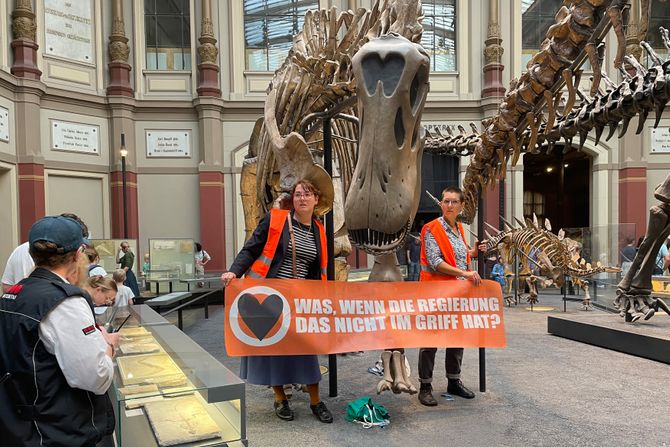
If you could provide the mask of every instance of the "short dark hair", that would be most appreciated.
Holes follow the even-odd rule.
[[[459,187],[453,186],[447,186],[442,192],[442,196],[443,198],[446,193],[454,193],[459,194],[460,199],[460,203],[464,201],[464,196],[463,192]]]
[[[195,242],[195,251],[198,252],[202,251],[202,246],[199,242]]]
[[[301,179],[296,182],[291,191],[291,194],[292,198],[295,193],[297,186],[301,185],[305,191],[309,191],[310,192],[316,196],[320,197],[321,195],[321,191],[309,180],[305,179]]]
[[[52,242],[42,241],[37,241],[30,245],[29,252],[37,267],[44,267],[49,269],[53,269],[62,265],[67,265],[73,261],[77,250],[71,251],[67,253],[59,253],[59,249],[58,245]]]

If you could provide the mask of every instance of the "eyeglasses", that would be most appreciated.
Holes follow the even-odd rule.
[[[462,202],[459,200],[443,200],[442,203],[447,206],[454,206],[459,204]]]
[[[310,198],[314,196],[315,195],[311,192],[305,192],[303,193],[294,193],[294,197],[299,199],[306,198]]]

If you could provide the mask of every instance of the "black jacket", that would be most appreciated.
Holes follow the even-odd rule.
[[[27,278],[23,280],[0,298],[0,374],[12,373],[11,379],[0,385],[0,446],[34,446],[65,447],[92,446],[114,430],[114,413],[108,396],[96,394],[69,386],[55,356],[48,352],[40,338],[39,325],[52,309],[69,297],[82,296],[90,302],[90,298],[80,289],[64,282],[55,274],[39,267]]]
[[[261,254],[267,242],[270,222],[270,213],[268,212],[262,219],[252,235],[235,259],[229,270],[234,273],[238,278],[245,274],[252,265]],[[267,278],[274,278],[285,256],[290,240],[288,225],[284,224],[278,246],[268,272]],[[307,279],[321,279],[321,268],[320,264],[322,249],[320,239],[320,231],[317,225],[312,224],[311,229],[316,242],[317,256],[314,262],[310,265]]]

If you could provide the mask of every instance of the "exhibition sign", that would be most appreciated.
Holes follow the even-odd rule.
[[[659,127],[650,129],[651,133],[651,153],[670,153],[670,128],[664,127],[659,126]]]
[[[190,130],[146,130],[146,151],[147,157],[190,157]]]
[[[9,109],[0,106],[0,141],[9,142]]]
[[[82,153],[98,155],[100,153],[99,144],[99,127],[94,125],[79,124],[62,121],[57,121],[53,120],[51,124],[52,148],[56,150],[77,152]]]
[[[478,347],[501,348],[506,346],[503,317],[503,302],[500,284],[485,279],[479,287],[468,281],[379,282],[358,283],[354,282],[275,279],[245,279],[232,281],[225,289],[225,341],[227,353],[232,356],[326,354],[364,350],[429,347]]]
[[[45,53],[54,56],[92,64],[94,61],[92,4],[90,0],[65,1],[61,0],[45,0],[44,5],[45,40]]]

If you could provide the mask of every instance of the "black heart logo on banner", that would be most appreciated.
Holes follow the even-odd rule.
[[[239,298],[238,307],[239,313],[242,319],[247,326],[259,340],[263,340],[268,333],[275,325],[282,313],[283,309],[283,301],[278,295],[274,294],[268,295],[261,304],[254,294],[246,293]]]

